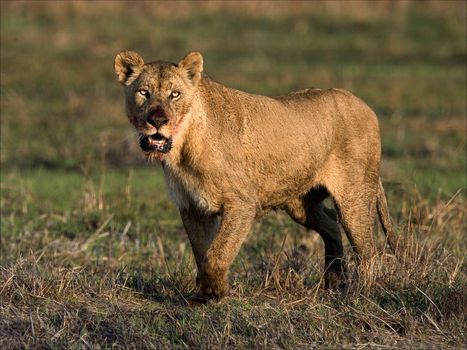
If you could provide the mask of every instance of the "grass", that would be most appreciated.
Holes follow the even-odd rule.
[[[466,244],[466,67],[465,2],[303,2],[116,3],[2,2],[1,7],[1,123],[0,156],[1,174],[0,271],[0,348],[429,348],[458,349],[466,344],[467,287],[465,258]],[[399,263],[389,253],[377,256],[370,270],[358,275],[349,246],[350,286],[345,293],[333,293],[322,289],[323,246],[319,236],[292,223],[283,213],[271,214],[253,228],[231,270],[232,293],[225,300],[195,306],[187,299],[195,293],[195,266],[188,241],[175,207],[169,202],[159,166],[145,163],[124,113],[122,93],[111,68],[115,53],[125,48],[137,50],[148,60],[159,58],[177,61],[189,50],[203,51],[207,73],[225,84],[256,93],[279,94],[295,88],[340,86],[354,91],[379,113],[384,155],[382,170],[391,213],[407,248]],[[375,235],[383,252],[382,233]]]
[[[51,181],[77,181],[75,176],[50,172],[31,179],[34,190],[17,193],[4,189],[2,200],[2,233],[0,277],[3,281],[0,296],[3,316],[0,326],[4,347],[159,347],[281,347],[290,348],[316,346],[331,347],[388,346],[457,348],[464,342],[466,293],[465,267],[462,258],[466,248],[462,245],[465,231],[465,201],[458,196],[449,201],[438,199],[433,205],[415,192],[402,199],[401,214],[409,219],[401,224],[409,249],[399,265],[389,254],[377,257],[368,275],[359,276],[351,262],[351,284],[347,293],[330,293],[321,289],[323,250],[319,237],[291,223],[283,214],[269,216],[254,228],[232,270],[233,291],[223,302],[195,306],[185,300],[196,291],[194,284],[195,270],[188,244],[174,210],[163,193],[157,198],[123,176],[109,173],[103,186],[100,179],[82,181],[70,195],[83,197],[70,201],[72,206],[61,210],[43,201],[42,184]],[[57,195],[66,190],[57,186]],[[133,200],[126,201],[128,190]],[[162,186],[154,180],[154,188]],[[141,172],[142,178],[150,172]]]

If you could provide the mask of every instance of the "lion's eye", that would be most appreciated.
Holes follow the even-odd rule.
[[[149,91],[144,89],[140,89],[139,91],[138,89],[138,94],[139,94],[144,97],[147,98],[149,97]]]
[[[179,97],[180,96],[180,92],[178,91],[173,91],[170,93],[170,97],[173,99],[175,99]]]

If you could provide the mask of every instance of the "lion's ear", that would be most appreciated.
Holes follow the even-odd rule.
[[[119,82],[125,85],[129,85],[137,78],[140,73],[142,68],[144,65],[144,61],[138,53],[131,51],[121,51],[115,58],[114,64],[114,68],[118,78]]]
[[[189,79],[196,83],[200,78],[203,71],[203,58],[200,52],[189,52],[178,64],[178,66],[186,70]]]

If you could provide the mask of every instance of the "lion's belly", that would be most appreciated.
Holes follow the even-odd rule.
[[[254,189],[260,202],[262,207],[273,207],[280,206],[292,198],[296,198],[310,190],[315,185],[317,173],[326,161],[330,151],[330,147],[318,153],[310,144],[297,142],[295,145],[285,146],[272,152],[263,152],[249,164],[245,164],[245,168],[248,173],[249,181],[253,184]]]
[[[257,196],[263,208],[272,208],[279,207],[291,200],[304,194],[316,185],[315,176],[315,172],[309,169],[303,169],[303,168],[295,173],[291,170],[287,174],[283,174],[277,177],[272,174],[269,178],[264,178],[260,181],[256,181],[256,188]]]

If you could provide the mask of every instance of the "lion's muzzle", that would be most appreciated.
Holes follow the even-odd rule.
[[[168,115],[162,106],[158,106],[155,108],[150,110],[146,118],[147,123],[153,126],[158,129],[167,124],[169,121]]]
[[[172,138],[164,138],[161,134],[157,133],[156,134],[145,136],[147,135],[141,135],[139,141],[141,149],[145,152],[158,152],[166,154],[171,150],[172,146]]]

